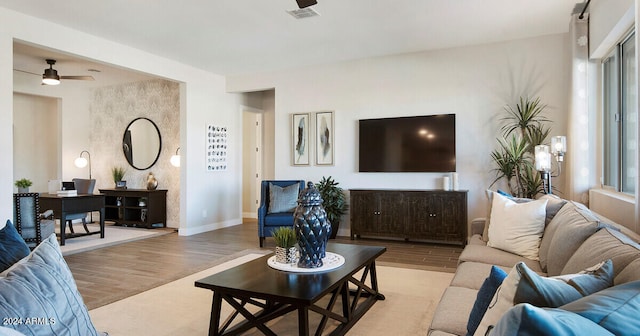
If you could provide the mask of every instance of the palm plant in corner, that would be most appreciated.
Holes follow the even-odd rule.
[[[550,134],[550,128],[544,124],[551,121],[542,115],[547,105],[541,103],[539,98],[534,99],[521,97],[519,102],[514,108],[510,106],[505,107],[506,116],[501,119],[503,123],[503,138],[498,140],[499,148],[491,152],[491,158],[497,168],[492,169],[496,174],[496,179],[491,183],[491,187],[500,180],[504,179],[511,194],[517,197],[533,198],[543,191],[542,181],[539,174],[535,169],[535,158],[534,154],[535,146],[542,144]]]
[[[331,224],[331,233],[330,238],[333,239],[336,237],[342,215],[344,215],[348,209],[348,206],[345,195],[342,188],[337,186],[340,184],[330,177],[324,177],[316,184],[316,188],[320,194],[323,200],[322,205],[327,215],[327,218]]]
[[[296,243],[297,243],[297,239],[295,231],[292,227],[278,227],[272,231],[272,235],[275,241],[276,245],[275,254],[276,258],[276,262],[286,264],[297,264],[298,261]]]

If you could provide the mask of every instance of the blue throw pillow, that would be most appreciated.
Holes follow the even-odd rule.
[[[502,283],[507,276],[506,272],[496,266],[492,266],[489,276],[484,281],[479,290],[467,324],[467,335],[473,335],[478,327],[487,309],[489,304],[497,289]]]
[[[297,205],[297,201],[299,193],[299,184],[295,183],[289,186],[283,187],[270,183],[269,186],[269,191],[270,195],[268,212],[270,213],[293,212]]]
[[[0,279],[0,316],[16,318],[15,323],[9,321],[4,326],[14,329],[26,335],[99,335],[94,327],[72,275],[62,255],[55,235],[52,235],[35,248],[24,263],[19,263],[8,271],[6,277]],[[26,317],[30,319],[27,323]]]
[[[21,259],[29,255],[30,249],[12,224],[10,220],[7,220],[6,225],[0,231],[0,272],[2,272]]]
[[[527,304],[518,304],[506,312],[501,318],[491,332],[491,335],[508,336],[521,336],[525,335],[536,336],[567,336],[571,335],[579,336],[586,335],[595,336],[606,335],[608,336],[613,334],[589,320],[577,314],[560,309],[540,308]]]
[[[616,335],[636,335],[640,334],[640,319],[638,315],[640,311],[640,280],[615,286],[598,292],[560,307],[561,308],[578,314],[596,323]]]
[[[584,273],[567,275],[555,277],[544,277],[539,275],[530,269],[523,262],[516,264],[516,268],[521,275],[521,279],[517,286],[516,292],[514,298],[514,304],[523,303],[529,303],[538,307],[548,307],[555,308],[563,305],[612,286],[614,274],[613,271],[613,264],[611,260],[608,260],[593,269],[584,271]]]

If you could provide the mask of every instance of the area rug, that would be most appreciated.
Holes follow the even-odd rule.
[[[207,335],[212,299],[212,291],[194,287],[194,282],[210,275],[259,257],[261,254],[248,254],[203,271],[139,294],[90,311],[90,315],[98,331],[107,331],[110,336],[139,335]],[[377,302],[348,333],[348,335],[426,335],[433,314],[442,294],[454,275],[447,273],[401,268],[377,266],[379,290],[385,295],[386,300]],[[279,335],[297,335],[297,321],[295,315],[287,315],[269,326]],[[226,317],[231,310],[226,303],[221,316]],[[248,333],[260,335],[259,331]]]
[[[87,251],[95,249],[147,238],[169,233],[169,230],[162,230],[139,228],[121,227],[110,225],[105,225],[105,237],[101,239],[99,234],[79,237],[69,239],[65,239],[65,245],[60,247],[64,256]],[[99,231],[99,224],[88,224],[88,229],[92,232]],[[82,224],[78,223],[73,225],[76,232],[85,232]],[[56,229],[56,232],[59,233],[59,224]]]

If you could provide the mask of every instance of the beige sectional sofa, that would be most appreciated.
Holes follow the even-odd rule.
[[[532,270],[542,275],[551,276],[576,273],[607,259],[613,260],[614,276],[614,286],[640,279],[640,236],[628,229],[600,217],[579,203],[557,199],[548,201],[546,223],[539,247],[539,260],[533,260],[499,249],[487,246],[487,231],[485,227],[487,220],[483,219],[474,220],[471,224],[471,236],[468,244],[460,255],[458,268],[452,282],[443,295],[436,309],[428,334],[432,336],[449,335],[467,335],[467,322],[478,292],[485,279],[489,275],[492,265],[497,265],[508,273],[517,262],[523,262]]]

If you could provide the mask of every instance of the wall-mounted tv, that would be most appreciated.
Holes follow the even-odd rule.
[[[359,172],[456,172],[456,137],[455,114],[443,114],[441,115],[432,115],[405,117],[373,119],[359,120]]]

